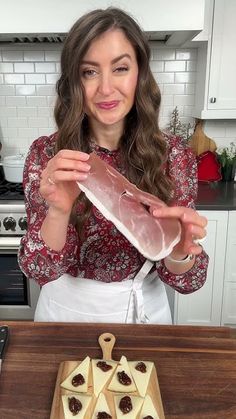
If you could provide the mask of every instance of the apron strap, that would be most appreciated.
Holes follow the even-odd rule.
[[[148,323],[149,320],[144,311],[144,305],[142,288],[143,282],[145,278],[150,271],[153,266],[154,262],[150,261],[151,260],[146,260],[142,267],[136,275],[133,281],[129,302],[126,319],[126,323],[132,318],[134,314],[135,318],[135,323]],[[133,308],[134,312],[133,314],[132,310]]]

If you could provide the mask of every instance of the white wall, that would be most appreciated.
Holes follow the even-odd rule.
[[[53,115],[53,108],[55,97],[55,84],[60,71],[60,56],[61,44],[6,45],[0,47],[0,140],[3,146],[1,156],[22,152],[26,152],[34,139],[42,135],[48,135],[56,130]],[[176,105],[179,110],[179,114],[183,122],[193,122],[191,114],[195,99],[197,52],[197,48],[183,49],[168,48],[157,42],[151,42],[152,57],[151,67],[162,93],[162,101],[160,125],[163,129],[168,125],[171,113]],[[206,121],[205,133],[215,140],[218,145],[228,144],[236,138],[236,122],[224,120],[218,121]]]

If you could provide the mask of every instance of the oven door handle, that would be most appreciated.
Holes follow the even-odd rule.
[[[1,235],[0,240],[0,253],[5,253],[5,251],[13,250],[17,251],[20,245],[20,243],[21,237],[16,236],[12,237],[2,237]]]

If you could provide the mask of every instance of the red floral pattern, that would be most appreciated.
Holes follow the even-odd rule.
[[[104,282],[117,282],[134,278],[141,267],[145,259],[116,228],[113,223],[104,218],[97,208],[93,206],[91,215],[85,224],[84,239],[82,243],[75,228],[71,223],[68,227],[66,244],[60,252],[55,251],[47,246],[40,235],[41,226],[48,209],[48,205],[39,192],[40,179],[41,173],[52,156],[56,139],[56,133],[48,137],[41,137],[34,141],[30,148],[25,165],[23,183],[25,194],[25,202],[28,221],[28,231],[21,240],[18,256],[19,265],[27,277],[34,279],[41,285],[58,278],[65,273]],[[181,145],[179,138],[165,135],[169,148],[169,157],[166,169],[177,185],[176,198],[176,205],[194,207],[194,203],[197,193],[197,175],[195,158],[190,149]],[[166,283],[181,293],[190,293],[200,288],[205,283],[208,261],[208,257],[204,251],[196,258],[193,268],[183,275],[176,275],[168,271],[163,261],[156,262],[156,267],[159,277]],[[104,160],[118,170],[123,173],[119,150],[112,151],[93,145],[95,152]],[[78,205],[78,214],[81,209]]]

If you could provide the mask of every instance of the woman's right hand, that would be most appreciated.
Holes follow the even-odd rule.
[[[73,204],[75,200],[81,192],[76,182],[81,181],[86,179],[90,168],[89,164],[86,163],[89,158],[89,154],[83,152],[63,149],[58,152],[48,163],[46,167],[42,172],[40,186],[40,194],[47,202],[50,208],[51,208],[62,214],[70,214]]]

